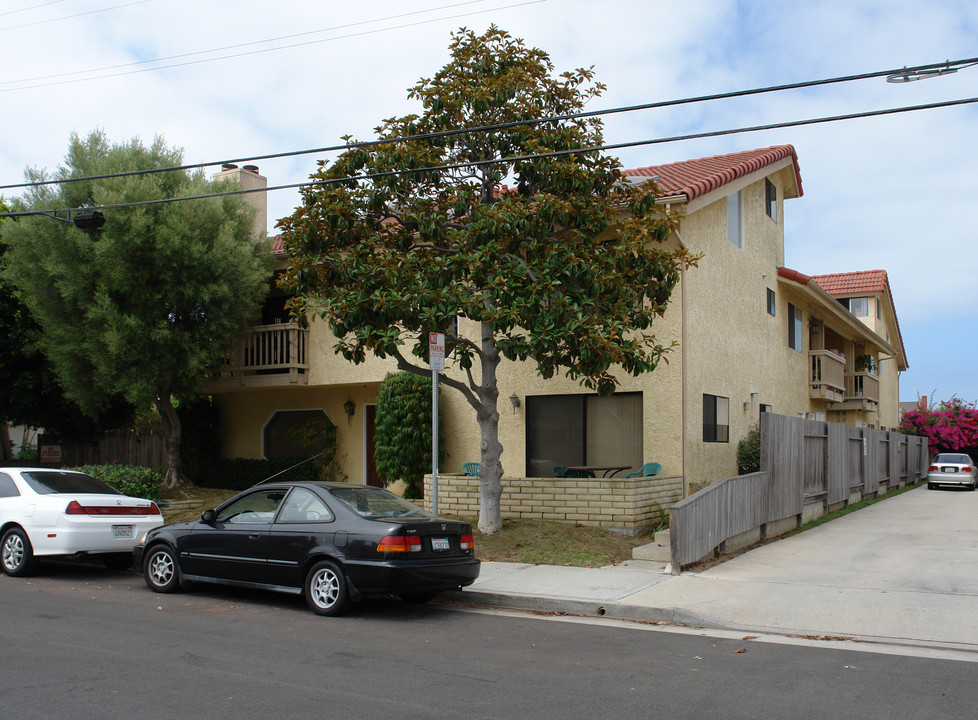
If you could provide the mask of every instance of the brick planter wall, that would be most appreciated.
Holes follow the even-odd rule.
[[[599,527],[630,535],[641,535],[653,529],[660,522],[660,510],[667,512],[673,503],[682,498],[682,477],[628,478],[503,478],[503,492],[501,500],[501,517],[552,520]],[[478,517],[480,503],[479,480],[475,477],[438,474],[438,512],[443,515]],[[426,475],[424,490],[424,506],[430,510],[432,493],[431,476]]]

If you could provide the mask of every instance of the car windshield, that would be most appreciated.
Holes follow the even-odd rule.
[[[968,464],[972,464],[970,457],[964,454],[939,454],[934,462],[941,463]]]
[[[87,474],[75,472],[53,471],[25,471],[20,474],[32,489],[39,494],[61,494],[65,493],[78,494],[123,494],[105,483]]]
[[[428,511],[402,498],[382,489],[366,486],[345,488],[333,488],[330,493],[365,518],[387,517],[434,517]]]

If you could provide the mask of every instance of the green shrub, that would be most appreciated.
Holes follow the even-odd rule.
[[[425,473],[431,471],[432,441],[432,379],[405,372],[387,374],[378,389],[376,415],[376,464],[378,473],[388,485],[402,479],[407,485],[404,497],[410,499],[420,499],[423,495],[423,480]],[[443,444],[439,441],[440,459]]]
[[[92,465],[78,467],[74,469],[88,474],[108,484],[126,495],[153,500],[158,500],[164,478],[158,473],[147,467],[128,465],[111,464],[109,465]]]
[[[758,425],[754,425],[748,432],[746,436],[739,441],[737,453],[738,471],[741,475],[758,472],[760,468],[760,434]]]

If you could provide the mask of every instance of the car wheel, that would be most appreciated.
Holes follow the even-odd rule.
[[[128,569],[132,564],[132,557],[131,553],[115,553],[103,556],[102,560],[107,569],[115,571],[120,571]]]
[[[19,577],[30,575],[34,569],[35,561],[31,544],[25,532],[19,528],[11,528],[3,536],[0,546],[2,550],[2,564],[4,572],[10,576]]]
[[[177,591],[179,587],[179,575],[175,551],[167,545],[162,544],[153,546],[147,555],[144,564],[144,577],[147,584],[152,590],[163,593],[169,593]]]
[[[937,487],[934,484],[930,483],[927,484],[927,489],[929,490],[933,490]]]
[[[342,612],[348,602],[349,598],[345,577],[339,567],[331,561],[321,561],[313,566],[307,574],[304,586],[304,593],[308,606],[317,614],[327,616],[333,616]]]
[[[410,604],[425,604],[431,601],[437,596],[438,592],[416,592],[414,593],[404,593],[400,595],[403,602]]]

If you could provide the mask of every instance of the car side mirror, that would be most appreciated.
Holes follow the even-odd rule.
[[[208,509],[203,511],[200,518],[201,522],[206,524],[213,525],[215,518],[215,513],[213,509]]]

